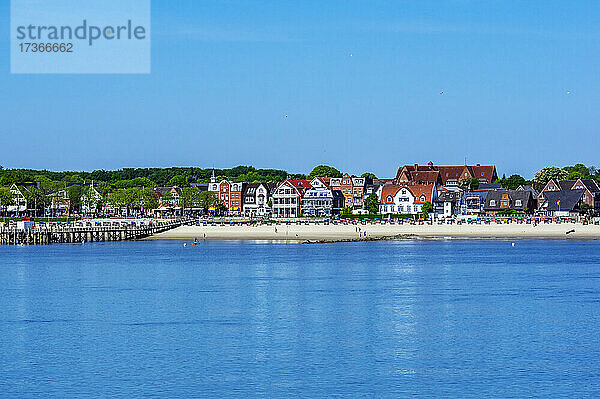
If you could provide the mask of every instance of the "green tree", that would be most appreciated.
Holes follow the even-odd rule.
[[[14,201],[14,197],[12,192],[8,189],[0,188],[0,209],[6,210],[8,206],[13,205]]]
[[[595,171],[595,168],[590,168],[580,163],[573,166],[568,166],[563,168],[568,174],[567,179],[571,180],[575,180],[580,178],[587,179],[591,177]]]
[[[333,167],[325,165],[319,165],[312,170],[306,178],[310,180],[316,177],[332,177],[337,178],[342,177],[342,173],[340,171]]]
[[[340,216],[344,217],[352,215],[352,208],[350,207],[343,207],[340,212]]]
[[[593,207],[586,203],[582,203],[579,208],[579,211],[581,215],[589,215],[592,213],[593,209]]]
[[[364,206],[367,211],[371,214],[377,214],[379,213],[379,209],[380,203],[376,194],[375,193],[371,193],[365,200],[364,202]]]
[[[377,176],[375,174],[368,172],[361,174],[361,177],[369,179],[377,179]]]
[[[217,197],[216,193],[208,191],[201,191],[198,196],[198,206],[202,208],[205,214],[209,213],[210,208],[215,210],[219,209],[221,205],[224,207],[224,205],[221,200]]]
[[[462,187],[466,189],[474,190],[478,189],[480,183],[478,179],[474,178],[465,178],[460,181],[461,188]]]
[[[156,193],[150,188],[144,188],[139,190],[138,191],[138,196],[140,205],[143,209],[148,210],[154,209],[158,208],[158,198]]]
[[[66,189],[69,202],[69,212],[77,212],[80,208],[82,204],[82,200],[83,190],[82,186],[78,185],[72,185]]]
[[[514,190],[518,188],[519,186],[528,184],[527,183],[527,181],[521,176],[517,174],[514,174],[510,176],[511,177],[501,179],[499,182],[501,183],[503,188],[511,189]]]
[[[186,187],[182,189],[180,200],[180,205],[185,208],[194,207],[199,206],[200,202],[200,195],[201,191],[195,187]]]
[[[429,201],[428,201],[424,203],[421,211],[423,219],[428,219],[429,215],[429,213],[433,212],[434,208],[433,209],[433,204]]]
[[[169,180],[168,185],[168,186],[173,187],[173,186],[182,187],[189,187],[189,185],[188,181],[186,177],[182,175],[177,175],[175,176]]]
[[[167,192],[163,194],[161,198],[161,203],[164,205],[174,205],[175,201],[175,199],[174,195],[170,192]]]
[[[542,186],[546,185],[551,179],[556,179],[563,180],[568,177],[568,172],[563,169],[556,167],[546,167],[541,170],[535,174],[534,182]]]

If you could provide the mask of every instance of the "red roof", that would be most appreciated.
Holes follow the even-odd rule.
[[[436,173],[438,173],[444,186],[448,180],[461,180],[465,178],[472,177],[480,180],[484,180],[488,183],[492,183],[496,175],[496,171],[495,166],[483,166],[479,165],[471,166],[439,166],[431,164],[427,165],[406,165],[398,169],[395,183],[399,183],[403,172],[409,181],[420,182],[437,182]]]
[[[293,186],[300,195],[303,195],[306,190],[312,188],[312,185],[311,185],[309,180],[296,180],[288,179],[281,184],[283,184],[287,182]]]
[[[414,184],[412,185],[388,185],[382,186],[381,199],[381,204],[394,204],[393,199],[400,189],[404,188],[408,190],[415,198],[414,203],[420,204],[428,201],[432,203],[433,193],[435,189],[435,185],[429,184]],[[388,196],[392,196],[392,202],[388,201]],[[424,201],[421,200],[421,196],[425,196]]]

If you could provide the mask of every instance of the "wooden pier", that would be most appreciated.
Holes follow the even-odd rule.
[[[186,219],[164,222],[156,222],[150,225],[137,226],[129,225],[125,226],[85,227],[60,227],[56,226],[45,228],[38,228],[25,230],[12,227],[8,228],[4,227],[0,228],[0,245],[47,245],[57,243],[84,243],[114,241],[139,240],[180,226],[190,221]]]

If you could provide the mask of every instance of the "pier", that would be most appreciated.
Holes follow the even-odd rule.
[[[143,239],[151,236],[180,226],[188,222],[188,219],[181,219],[167,222],[156,222],[150,225],[136,226],[127,226],[69,227],[55,227],[28,229],[18,229],[14,227],[4,228],[0,228],[0,245],[47,245],[57,243],[85,243],[115,241],[126,241]]]

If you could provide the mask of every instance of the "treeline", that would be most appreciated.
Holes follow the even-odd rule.
[[[176,185],[182,187],[189,186],[190,183],[208,183],[213,172],[213,168],[177,167],[169,168],[125,168],[113,171],[107,170],[96,170],[91,172],[79,171],[64,171],[60,172],[44,170],[22,169],[0,169],[0,186],[8,186],[14,183],[43,182],[51,181],[56,182],[92,182],[105,183],[118,188],[169,186]],[[293,178],[306,178],[301,174],[290,174],[284,170],[270,169],[257,169],[251,166],[238,166],[230,169],[214,169],[215,176],[219,179],[225,179],[238,182],[279,182],[284,180],[288,177]]]

